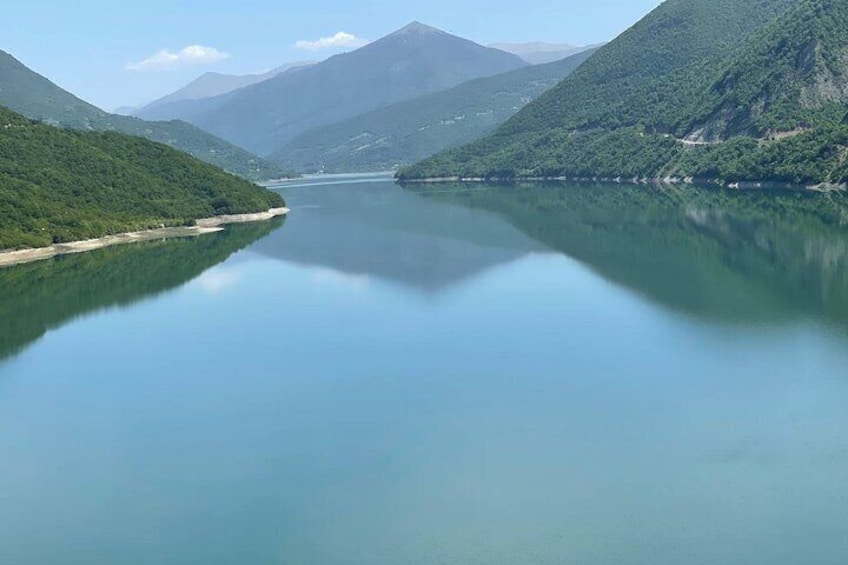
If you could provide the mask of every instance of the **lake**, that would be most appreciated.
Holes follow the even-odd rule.
[[[293,212],[283,221],[233,227],[218,235],[113,248],[0,270],[0,563],[31,565],[308,564],[354,565],[523,564],[675,565],[680,564],[844,565],[848,560],[848,196],[747,192],[697,188],[534,184],[510,186],[442,185],[402,189],[384,178],[310,179],[280,188]]]

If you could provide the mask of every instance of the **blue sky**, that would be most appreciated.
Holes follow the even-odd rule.
[[[289,61],[323,58],[344,49],[305,50],[294,47],[299,42],[312,42],[344,32],[363,40],[376,40],[415,19],[483,44],[502,41],[545,41],[587,44],[610,40],[661,2],[657,0],[435,0],[408,2],[393,0],[310,0],[297,2],[274,0],[156,0],[116,2],[112,0],[40,0],[16,3],[8,20],[15,24],[4,29],[1,47],[29,66],[79,96],[105,109],[147,102],[174,90],[207,71],[243,74],[267,70]],[[189,46],[204,47],[185,50]]]

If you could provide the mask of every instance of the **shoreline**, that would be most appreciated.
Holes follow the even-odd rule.
[[[757,181],[723,182],[718,179],[702,179],[690,177],[682,178],[676,177],[652,178],[562,177],[522,177],[504,178],[460,177],[439,177],[408,179],[394,179],[400,184],[416,184],[477,183],[481,184],[490,183],[554,182],[595,182],[637,185],[711,185],[732,190],[766,190],[771,189],[794,190],[823,193],[830,192],[840,192],[848,190],[848,184],[835,185],[824,183],[813,185],[797,185],[789,183],[770,181]]]
[[[266,181],[258,184],[269,190],[296,187],[303,185],[311,185],[325,182],[329,184],[338,181],[351,180],[349,181],[376,179],[393,179],[397,171],[375,171],[373,172],[343,173],[309,174],[297,178],[284,181]]]
[[[0,268],[9,267],[49,259],[63,255],[82,253],[113,246],[162,239],[196,237],[222,231],[224,225],[265,221],[288,214],[289,208],[276,208],[258,213],[219,216],[210,218],[198,219],[195,226],[190,226],[163,228],[110,235],[92,239],[52,245],[48,247],[6,251],[0,251]]]

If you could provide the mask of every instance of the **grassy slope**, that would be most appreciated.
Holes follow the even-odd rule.
[[[15,113],[0,107],[0,249],[45,246],[57,242],[99,237],[107,234],[167,225],[185,224],[195,219],[221,214],[263,211],[284,204],[280,196],[164,145],[121,134],[73,131],[33,122]]]

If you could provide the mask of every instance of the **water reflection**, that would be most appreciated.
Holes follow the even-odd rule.
[[[812,194],[792,192],[740,192],[690,187],[640,187],[612,185],[523,184],[506,186],[446,185],[402,189],[385,179],[359,179],[350,184],[299,186],[282,190],[294,211],[284,230],[279,222],[232,227],[223,233],[194,240],[175,240],[118,247],[0,270],[0,360],[19,351],[51,329],[93,310],[129,304],[181,285],[245,247],[268,258],[324,269],[325,276],[352,275],[357,282],[377,277],[427,295],[445,292],[492,269],[534,253],[559,252],[578,260],[606,278],[635,291],[660,305],[716,323],[763,324],[809,318],[843,326],[848,322],[848,198],[841,194]]]
[[[750,328],[744,322],[805,317],[839,320],[843,257],[839,197],[739,195],[735,193],[594,187],[430,187],[425,195],[365,182],[358,186],[285,189],[294,212],[284,227],[176,292],[66,326],[2,367],[0,394],[1,563],[48,563],[60,565],[222,563],[388,565],[570,563],[677,565],[683,563],[843,565],[848,554],[846,413],[845,340],[815,323],[779,323]],[[127,259],[130,279],[157,280],[201,257],[196,242],[161,249],[169,259]],[[69,303],[89,289],[108,294],[110,285],[139,285],[115,274],[110,282],[88,280],[116,271],[117,257],[66,281]],[[64,291],[56,284],[42,291],[33,275],[33,296],[17,295],[30,304]],[[48,314],[41,327],[72,317]],[[456,255],[442,267],[439,249]],[[125,303],[116,295],[101,306]]]
[[[290,188],[283,191],[292,212],[285,229],[258,243],[251,249],[268,257],[292,263],[323,268],[349,275],[378,277],[424,293],[442,292],[489,269],[518,259],[530,253],[546,250],[544,246],[493,215],[433,201],[402,190],[389,181],[377,182],[353,182],[348,184]]]
[[[175,288],[193,279],[211,267],[223,261],[237,251],[266,236],[282,225],[282,219],[269,222],[232,226],[222,232],[201,237],[148,242],[113,247],[82,254],[66,256],[0,270],[0,360],[16,354],[49,331],[90,312],[117,306],[126,306]]]
[[[487,187],[454,185],[414,190],[426,199],[493,212],[541,244],[581,261],[609,280],[633,289],[661,305],[712,321],[727,323],[764,323],[808,317],[842,325],[848,321],[848,200],[843,194],[735,191],[689,187],[642,187],[614,185],[525,184]]]

